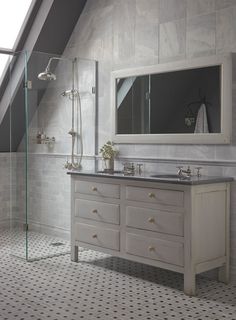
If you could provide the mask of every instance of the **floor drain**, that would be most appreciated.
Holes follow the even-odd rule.
[[[66,245],[64,243],[60,242],[53,242],[49,244],[52,246],[56,246],[54,247],[58,246],[61,246]]]

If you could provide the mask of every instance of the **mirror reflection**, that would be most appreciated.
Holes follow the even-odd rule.
[[[116,79],[116,110],[117,113],[116,134],[173,134],[196,133],[221,133],[221,65],[213,66],[169,72],[143,75]]]

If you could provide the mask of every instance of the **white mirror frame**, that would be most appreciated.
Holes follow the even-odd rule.
[[[147,144],[145,143],[158,144],[229,144],[231,139],[232,129],[232,54],[228,54],[226,55],[207,57],[175,62],[173,63],[161,64],[152,66],[113,71],[111,74],[112,124],[112,138],[115,143],[130,143],[135,144],[140,143]],[[221,133],[198,133],[196,134],[192,133],[184,134],[117,134],[116,90],[116,79],[133,76],[139,76],[148,74],[152,74],[197,68],[212,66],[216,66],[217,65],[221,66]]]

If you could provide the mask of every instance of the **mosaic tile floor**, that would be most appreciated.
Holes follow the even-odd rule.
[[[197,278],[198,297],[189,298],[183,294],[183,279],[182,275],[144,265],[123,260],[89,250],[85,250],[80,253],[80,263],[71,263],[69,254],[28,263],[9,255],[10,237],[8,233],[0,231],[0,250],[1,254],[0,267],[0,320],[27,320],[31,319],[42,320],[81,320],[92,320],[97,319],[110,320],[114,319],[123,320],[145,320],[154,319],[167,320],[171,319],[182,320],[191,319],[206,320],[236,320],[236,282],[226,285],[201,277]]]
[[[28,260],[35,260],[43,258],[51,257],[63,254],[67,254],[70,253],[70,242],[59,238],[50,236],[40,233],[32,231],[27,232],[28,252]],[[2,236],[8,241],[7,245],[10,250],[10,253],[15,256],[24,259],[26,258],[26,232],[16,228],[10,231],[5,230],[6,236]],[[1,254],[1,248],[0,250],[0,256]]]

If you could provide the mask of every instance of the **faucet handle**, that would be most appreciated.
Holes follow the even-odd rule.
[[[176,167],[178,170],[177,174],[180,175],[182,174],[183,166],[178,166]]]
[[[197,171],[197,177],[200,177],[202,175],[201,172],[202,167],[195,167],[195,168]]]
[[[143,164],[139,163],[136,164],[137,173],[140,175],[142,172],[142,170]]]
[[[188,166],[186,171],[187,175],[187,176],[191,176],[192,172],[190,166]]]

